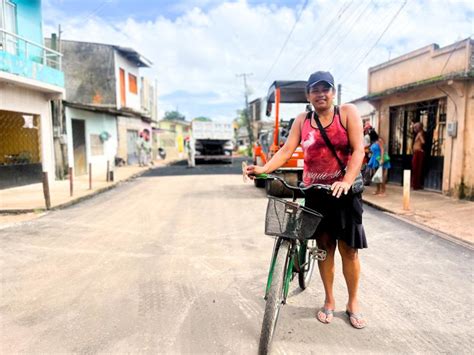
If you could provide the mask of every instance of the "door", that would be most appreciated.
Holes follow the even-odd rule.
[[[121,68],[119,68],[120,74],[120,102],[122,107],[125,107],[126,105],[126,97],[125,70]]]
[[[414,140],[414,135],[412,129],[413,124],[417,122],[421,122],[425,133],[425,137],[423,173],[424,188],[439,191],[441,191],[442,185],[442,178],[444,159],[444,144],[443,140],[445,129],[446,116],[445,113],[446,99],[439,100],[431,100],[408,105],[390,108],[390,128],[389,151],[392,167],[389,171],[389,181],[401,184],[403,183],[403,170],[410,170],[413,153],[412,149]]]
[[[74,168],[75,176],[83,175],[87,173],[86,143],[85,134],[85,121],[73,119],[72,122],[73,144]]]
[[[134,164],[138,164],[138,151],[137,147],[138,135],[138,131],[136,130],[127,130],[127,164],[131,165]]]

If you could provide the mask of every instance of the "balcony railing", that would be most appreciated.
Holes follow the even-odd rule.
[[[17,56],[23,57],[42,64],[61,71],[61,62],[62,54],[56,51],[34,42],[16,34],[10,32],[4,29],[0,28],[0,51],[4,51]]]

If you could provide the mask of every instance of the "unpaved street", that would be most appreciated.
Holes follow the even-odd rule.
[[[237,161],[233,167],[215,165],[190,169],[183,166],[160,168],[143,177],[68,209],[52,212],[40,218],[0,230],[1,267],[0,332],[0,353],[205,353],[256,354],[264,305],[263,294],[273,240],[262,233],[266,201],[264,191],[242,182]],[[473,306],[472,251],[442,239],[367,207],[365,221],[370,247],[362,252],[361,306],[370,324],[365,330],[353,330],[345,317],[345,289],[339,258],[336,276],[337,313],[331,325],[320,324],[314,316],[324,297],[317,272],[309,289],[300,293],[295,282],[279,319],[273,349],[274,354],[341,353],[433,353],[466,354],[472,352]]]

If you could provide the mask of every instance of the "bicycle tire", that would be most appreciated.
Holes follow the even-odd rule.
[[[291,245],[288,240],[283,240],[280,245],[277,252],[270,288],[267,295],[266,303],[262,325],[258,354],[263,355],[268,354],[278,318],[283,299],[284,287],[284,279],[287,273],[288,261],[288,256]]]
[[[309,252],[311,247],[314,247],[316,243],[315,240],[308,240],[301,243],[299,253],[298,253],[300,269],[298,276],[298,280],[300,288],[304,290],[309,286],[314,269],[315,265],[315,260],[311,256]]]

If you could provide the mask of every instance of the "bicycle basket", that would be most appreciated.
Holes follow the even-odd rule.
[[[318,212],[300,205],[296,203],[284,200],[276,197],[268,196],[269,200],[267,206],[265,226],[265,235],[278,236],[295,239],[308,239],[313,236],[319,223],[323,216]]]

